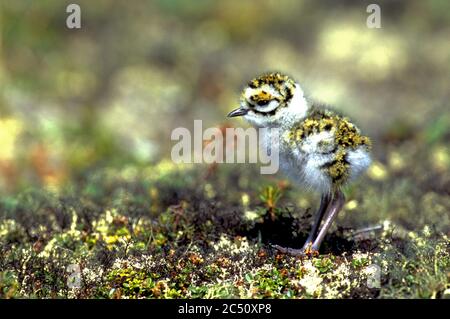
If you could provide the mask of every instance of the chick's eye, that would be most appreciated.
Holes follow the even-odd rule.
[[[261,100],[256,103],[260,106],[263,106],[267,104],[267,101],[263,100]]]

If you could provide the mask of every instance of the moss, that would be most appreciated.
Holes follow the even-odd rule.
[[[127,268],[123,269],[112,270],[107,276],[108,285],[112,288],[109,291],[109,297],[119,298],[123,297],[132,298],[159,296],[160,294],[161,286],[159,282],[155,282],[151,277],[143,271],[137,271],[131,268]]]
[[[222,166],[209,171],[209,166],[178,167],[164,161],[151,169],[128,166],[122,169],[99,169],[57,195],[41,191],[30,191],[0,199],[0,297],[138,298],[443,298],[450,287],[450,251],[448,235],[450,224],[446,214],[450,209],[447,186],[449,173],[441,168],[446,156],[439,156],[441,165],[430,165],[430,159],[424,149],[411,150],[401,145],[391,149],[387,146],[387,162],[376,162],[383,169],[383,178],[376,174],[369,175],[345,190],[349,203],[325,239],[320,255],[310,258],[296,258],[277,254],[270,248],[269,242],[296,247],[302,244],[312,221],[317,198],[281,182],[274,184],[273,179],[264,177],[256,178],[251,168]],[[69,289],[67,281],[72,276],[80,276],[82,286]],[[442,152],[441,142],[437,141],[433,146]],[[417,158],[413,164],[406,158]]]
[[[17,274],[15,272],[11,271],[2,271],[4,272],[0,272],[0,298],[7,298],[5,299],[12,298],[18,296],[19,283],[17,278]]]

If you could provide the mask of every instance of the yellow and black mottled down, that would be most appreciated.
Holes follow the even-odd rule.
[[[317,153],[327,155],[332,155],[330,161],[328,161],[320,167],[330,178],[334,187],[339,187],[345,183],[349,177],[350,165],[347,159],[348,150],[355,150],[356,148],[363,147],[370,149],[371,145],[370,139],[366,136],[361,135],[360,131],[347,117],[343,117],[327,110],[312,108],[307,117],[296,125],[288,134],[288,140],[291,145],[300,145],[306,141],[308,137],[326,131],[332,132],[333,142],[324,140],[319,142],[317,146]]]
[[[279,102],[281,107],[285,107],[290,102],[293,97],[295,87],[295,83],[292,79],[285,75],[276,72],[274,73],[268,73],[260,76],[252,80],[248,83],[248,87],[259,91],[250,97],[251,102],[248,106],[253,108],[254,104],[263,105],[267,103],[272,100],[275,100]],[[273,95],[264,88],[268,86],[276,90],[280,95],[279,97]],[[274,115],[271,113],[266,113],[267,116]],[[241,97],[245,100],[245,96]]]

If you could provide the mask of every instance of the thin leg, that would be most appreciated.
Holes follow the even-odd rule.
[[[303,249],[304,249],[313,242],[313,241],[316,236],[324,215],[328,207],[331,198],[329,194],[325,194],[327,195],[322,195],[321,200],[320,206],[316,214],[314,223],[307,239],[303,247]]]
[[[315,215],[315,220],[309,235],[305,243],[301,249],[296,249],[284,247],[277,245],[273,245],[273,249],[274,248],[283,253],[284,253],[296,256],[305,255],[305,252],[310,249],[313,244],[313,241],[316,235],[320,225],[330,203],[331,198],[329,194],[325,194],[327,195],[322,195],[321,200],[320,206],[318,210]]]
[[[342,208],[345,202],[345,198],[343,193],[341,191],[337,191],[334,195],[329,207],[329,211],[324,221],[323,225],[318,234],[311,247],[312,250],[318,251],[323,240],[332,223],[337,216],[337,215]]]

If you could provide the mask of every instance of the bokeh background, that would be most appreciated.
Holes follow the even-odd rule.
[[[235,1],[181,0],[125,1],[0,0],[0,298],[429,298],[450,297],[450,2],[446,0],[386,1],[283,0]],[[179,127],[193,128],[194,119],[203,119],[203,127],[247,126],[241,119],[226,119],[226,114],[236,107],[242,87],[255,75],[274,70],[285,72],[298,80],[310,97],[333,106],[342,113],[348,114],[373,141],[373,163],[364,176],[344,189],[347,202],[324,240],[320,255],[302,260],[277,254],[268,243],[300,248],[305,239],[320,197],[291,185],[280,176],[261,176],[257,164],[206,165],[202,164],[176,165],[170,159],[172,129]],[[81,30],[66,28],[66,6],[73,1],[81,6]],[[366,25],[368,3],[377,2],[381,8],[381,29],[369,29]],[[381,267],[380,289],[369,287],[367,266],[375,264]],[[72,290],[68,280],[77,264],[82,274],[82,288]]]
[[[192,128],[194,119],[202,119],[205,126],[246,125],[242,122],[226,120],[225,115],[237,104],[241,88],[251,77],[266,71],[277,70],[290,74],[300,82],[311,97],[332,105],[354,118],[361,128],[373,138],[377,173],[383,175],[384,166],[393,161],[400,167],[404,161],[414,161],[400,146],[391,159],[384,142],[398,142],[415,136],[406,147],[410,149],[424,143],[430,144],[431,165],[448,172],[450,56],[450,4],[446,1],[381,1],[382,29],[370,29],[366,27],[368,1],[206,1],[161,0],[120,2],[80,0],[83,28],[70,30],[66,26],[66,6],[72,1],[1,1],[0,82],[0,192],[10,193],[35,186],[56,190],[92,169],[109,166],[150,165],[170,156],[172,130],[180,126]]]

